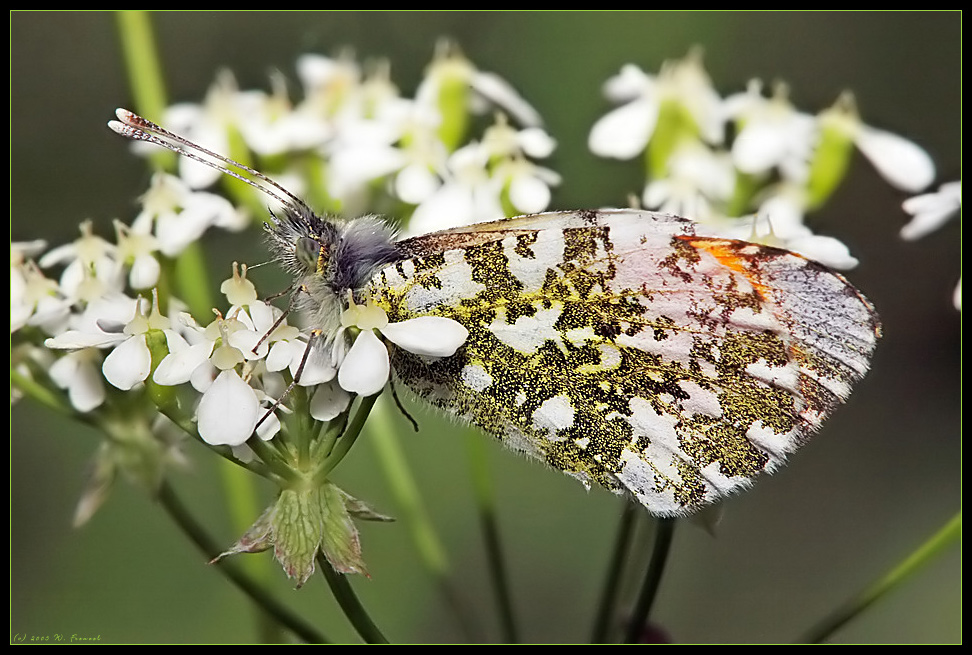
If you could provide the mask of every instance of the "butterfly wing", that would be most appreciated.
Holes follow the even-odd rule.
[[[632,494],[655,515],[683,515],[748,484],[761,471],[773,469],[804,442],[865,372],[879,333],[878,319],[868,301],[839,275],[794,253],[744,242],[696,236],[694,224],[678,217],[631,210],[539,214],[436,233],[401,243],[409,257],[384,269],[374,278],[372,295],[393,321],[426,315],[446,316],[467,327],[470,338],[454,356],[434,361],[400,350],[392,351],[392,365],[399,379],[421,397],[501,438],[505,443],[585,482]]]

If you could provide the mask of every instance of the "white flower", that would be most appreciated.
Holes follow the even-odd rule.
[[[395,145],[401,136],[399,127],[361,118],[345,125],[339,137],[331,142],[328,147],[330,167],[327,181],[329,194],[346,203],[357,201],[357,196],[363,193],[370,182],[390,175],[402,169],[408,162],[406,155]]]
[[[116,231],[118,246],[118,256],[119,260],[130,267],[129,278],[129,285],[134,289],[150,289],[157,284],[161,269],[159,262],[154,253],[158,251],[158,241],[150,234],[140,233],[132,230],[116,219],[114,223]]]
[[[735,181],[735,172],[725,153],[717,153],[697,141],[687,141],[671,155],[668,163],[669,173],[666,177],[653,180],[646,185],[642,200],[645,207],[690,218],[702,222],[714,220],[722,215],[714,207],[722,207],[732,194]]]
[[[915,143],[897,135],[867,126],[860,120],[853,97],[845,92],[837,101],[834,106],[822,113],[819,118],[821,129],[833,129],[842,133],[851,140],[887,181],[897,188],[911,192],[918,192],[930,185],[935,175],[935,166],[927,152]]]
[[[60,290],[63,295],[73,301],[81,300],[88,301],[113,293],[120,293],[124,287],[123,269],[117,259],[117,247],[93,233],[92,221],[84,221],[80,226],[82,236],[70,244],[57,247],[49,251],[39,259],[38,264],[43,268],[59,265],[66,265],[60,277]]]
[[[904,200],[903,209],[913,216],[912,220],[900,230],[900,236],[906,240],[916,240],[936,230],[961,210],[961,181],[955,181],[942,184],[937,192],[923,194]]]
[[[260,301],[251,282],[246,279],[246,268],[238,269],[235,265],[233,277],[224,281],[220,288],[233,305],[225,318],[218,314],[216,319],[203,329],[189,315],[183,315],[183,321],[190,329],[181,345],[170,342],[170,352],[159,364],[152,378],[157,384],[171,386],[188,382],[203,395],[196,410],[197,427],[200,437],[211,445],[242,446],[255,431],[261,439],[268,440],[280,430],[280,422],[273,413],[268,413],[264,405],[271,405],[275,411],[280,405],[260,387],[272,386],[280,376],[267,371],[266,359],[281,340],[286,347],[290,341],[298,342],[299,333],[281,319],[279,310]],[[295,358],[290,350],[275,358],[281,365],[272,370],[281,370]],[[309,377],[333,379],[335,371],[332,366],[328,376],[318,374],[315,368],[309,367]]]
[[[391,369],[386,346],[376,334],[376,330],[398,347],[424,357],[440,358],[451,356],[465,341],[468,336],[467,329],[454,320],[443,317],[429,316],[415,318],[396,323],[389,323],[384,310],[372,304],[356,305],[351,298],[350,307],[342,313],[342,331],[352,326],[360,330],[351,347],[341,362],[338,374],[338,381],[343,390],[363,396],[371,396],[381,392],[388,380]]]
[[[212,445],[241,445],[251,436],[260,417],[261,400],[256,391],[236,372],[236,366],[247,360],[240,348],[230,345],[232,333],[250,327],[237,318],[246,314],[239,310],[236,315],[225,319],[220,316],[204,329],[196,327],[198,343],[179,349],[174,347],[160,363],[153,375],[153,380],[158,384],[170,386],[190,381],[203,395],[196,410],[197,428],[202,439]]]
[[[612,101],[626,103],[597,120],[588,138],[588,147],[595,155],[625,160],[634,158],[644,151],[654,133],[664,103],[671,102],[682,108],[693,121],[697,136],[710,143],[717,143],[722,140],[723,124],[721,101],[702,65],[699,53],[693,50],[685,59],[664,64],[657,78],[646,74],[634,65],[625,65],[619,74],[605,83],[604,94]]]
[[[912,220],[901,229],[900,234],[903,239],[910,240],[916,240],[939,228],[953,216],[961,210],[961,180],[942,184],[937,192],[924,194],[907,199],[903,204],[903,209],[908,213],[913,215]],[[953,293],[953,305],[961,311],[961,277]]]
[[[269,156],[296,150],[308,150],[323,145],[333,132],[327,122],[307,111],[295,111],[289,101],[285,79],[281,73],[271,74],[272,93],[268,94],[261,91],[246,91],[237,93],[235,98],[237,126],[249,148],[258,155]]]
[[[852,256],[847,246],[837,238],[809,233],[802,237],[793,237],[785,242],[785,248],[837,270],[848,270],[854,268],[859,264],[859,260]]]
[[[215,82],[209,89],[202,104],[182,103],[171,106],[166,110],[163,123],[168,129],[213,152],[224,154],[230,152],[228,136],[228,127],[236,124],[236,99],[239,92],[235,79],[231,73],[224,70],[219,73]],[[193,189],[201,189],[211,186],[223,175],[217,170],[186,157],[180,157],[178,163],[180,178]]]
[[[364,396],[371,396],[380,392],[388,381],[390,370],[390,365],[386,347],[371,329],[365,329],[360,332],[347,353],[338,374],[338,381],[341,387],[352,393]]]
[[[416,208],[408,224],[408,234],[415,235],[498,218],[504,215],[500,198],[502,190],[502,180],[490,176],[488,168],[488,153],[479,143],[472,143],[456,150],[449,158],[444,172],[445,182]]]
[[[614,100],[624,100],[625,104],[602,117],[594,125],[588,138],[588,147],[595,155],[625,160],[634,158],[644,151],[655,129],[660,109],[660,105],[655,78],[646,74],[634,65],[625,65],[618,76],[610,79],[605,85],[605,95]]]
[[[727,98],[725,102],[726,117],[736,119],[740,129],[732,145],[732,160],[741,172],[752,174],[761,174],[777,167],[783,177],[790,180],[804,182],[807,177],[809,161],[817,138],[815,118],[808,114],[797,111],[789,101],[786,87],[780,84],[776,87],[773,97],[767,99],[762,95],[761,84],[758,80],[752,80],[748,86],[747,91]]]
[[[146,303],[124,297],[118,297],[91,304],[78,324],[79,329],[69,330],[44,342],[48,347],[54,349],[76,349],[93,348],[112,349],[102,364],[102,372],[106,380],[120,390],[129,390],[146,379],[151,369],[151,356],[145,336],[151,330],[161,330],[165,336],[170,349],[184,347],[184,339],[171,328],[169,319],[158,311],[158,300],[156,295],[150,312],[146,315]],[[133,317],[125,322],[118,322],[120,314]]]
[[[57,282],[47,278],[33,261],[25,258],[44,246],[35,242],[30,244],[11,243],[11,309],[10,326],[11,334],[27,325],[39,326],[49,334],[59,332],[68,319],[71,303],[59,293],[59,286]]]
[[[277,372],[289,367],[294,381],[301,386],[313,386],[333,379],[337,371],[325,357],[321,356],[318,348],[313,348],[308,353],[308,339],[295,327],[288,324],[278,308],[259,300],[255,287],[246,277],[246,265],[239,268],[234,264],[232,277],[222,282],[220,289],[232,306],[228,312],[229,316],[236,316],[243,327],[233,330],[229,336],[229,343],[240,351],[246,360],[264,360],[268,372]]]
[[[510,204],[520,213],[525,214],[539,213],[548,208],[551,198],[550,187],[559,184],[561,177],[552,170],[536,166],[525,160],[511,160],[508,164],[497,169],[497,175],[508,180],[508,191]]]
[[[523,156],[542,159],[550,156],[556,147],[556,142],[546,131],[538,127],[530,127],[518,130],[509,125],[502,114],[497,117],[496,122],[485,130],[482,143],[491,159],[502,158],[509,158]]]
[[[304,86],[305,99],[302,108],[323,119],[331,119],[346,113],[353,116],[360,115],[360,107],[355,104],[359,97],[356,92],[361,81],[361,69],[348,55],[335,59],[313,54],[300,56],[296,64],[297,74]]]
[[[45,341],[45,345],[52,350],[71,350],[57,360],[49,369],[51,378],[57,386],[67,389],[72,406],[79,412],[89,412],[101,405],[106,398],[104,361],[99,353],[99,349],[115,348],[129,338],[121,330],[135,313],[140,301],[118,294],[112,294],[91,301],[82,313],[72,315],[69,319],[69,329]],[[136,362],[135,367],[141,366]]]
[[[97,408],[104,402],[106,395],[100,368],[100,358],[99,351],[94,348],[85,348],[66,354],[58,359],[51,365],[49,372],[51,379],[58,387],[67,389],[71,404],[78,412],[87,413]]]
[[[129,390],[137,384],[144,382],[151,370],[151,354],[147,342],[147,333],[152,330],[162,331],[165,336],[169,349],[181,347],[185,344],[184,339],[172,329],[170,320],[158,310],[158,293],[154,293],[152,309],[147,316],[143,311],[142,303],[137,303],[135,315],[124,327],[123,333],[129,337],[114,348],[105,359],[102,369],[106,379],[115,387],[122,390]]]
[[[498,107],[509,113],[519,124],[530,127],[536,127],[542,124],[542,120],[538,112],[507,82],[495,73],[475,71],[470,81],[470,86],[477,95],[487,102],[473,105],[473,110],[483,114],[492,106]]]
[[[241,217],[231,203],[223,197],[203,191],[194,191],[180,179],[164,173],[158,173],[153,176],[150,188],[142,197],[143,211],[133,220],[132,231],[144,235],[155,233],[158,249],[168,257],[176,257],[190,244],[198,240],[211,225],[234,229],[241,227]]]
[[[519,124],[530,127],[542,125],[542,120],[538,112],[507,82],[495,73],[480,71],[453,46],[446,42],[439,42],[435,56],[416,93],[416,101],[420,104],[431,107],[438,107],[443,89],[457,84],[465,84],[474,93],[469,99],[469,109],[476,113],[484,113],[494,107],[498,107],[512,117]]]
[[[935,166],[927,152],[915,143],[900,136],[861,124],[856,134],[855,143],[859,149],[885,179],[895,187],[910,192],[917,192],[927,187],[935,178]]]
[[[127,338],[123,333],[123,326],[135,316],[137,306],[143,300],[128,297],[122,294],[110,294],[94,300],[88,304],[80,314],[74,314],[70,317],[68,329],[47,340],[44,345],[52,349],[77,349],[90,347],[105,348],[114,346]]]
[[[350,404],[352,396],[338,384],[334,382],[319,384],[311,401],[309,409],[312,417],[320,421],[329,421],[335,418],[345,411]]]

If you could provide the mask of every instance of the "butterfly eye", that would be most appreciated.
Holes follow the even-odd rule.
[[[295,249],[295,258],[310,271],[317,271],[323,247],[320,242],[315,239],[308,237],[302,237],[297,239]]]

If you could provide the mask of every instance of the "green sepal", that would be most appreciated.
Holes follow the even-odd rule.
[[[232,554],[261,552],[273,547],[275,556],[288,576],[296,581],[299,589],[315,571],[315,559],[319,553],[323,554],[334,570],[342,574],[355,573],[368,574],[361,553],[359,535],[351,517],[367,520],[391,521],[331,483],[326,483],[319,487],[304,489],[284,489],[276,500],[231,548],[217,557],[215,561]]]
[[[817,209],[826,202],[844,178],[849,167],[854,146],[854,135],[860,121],[853,98],[850,94],[843,94],[833,106],[819,115],[820,134],[819,141],[811,161],[807,185],[808,209]]]
[[[150,399],[160,410],[174,409],[177,404],[177,387],[157,384],[152,377],[160,362],[170,353],[166,337],[162,330],[152,329],[145,333],[146,344],[151,354],[151,371],[145,381],[145,386]]]

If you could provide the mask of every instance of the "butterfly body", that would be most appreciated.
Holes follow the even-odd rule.
[[[386,221],[375,216],[364,216],[348,221],[335,221],[323,218],[304,207],[287,209],[266,225],[268,246],[275,258],[295,279],[296,307],[305,318],[328,342],[332,341],[340,326],[340,313],[347,308],[349,290],[358,302],[363,302],[362,293],[379,267],[403,258],[394,241],[396,232]]]

